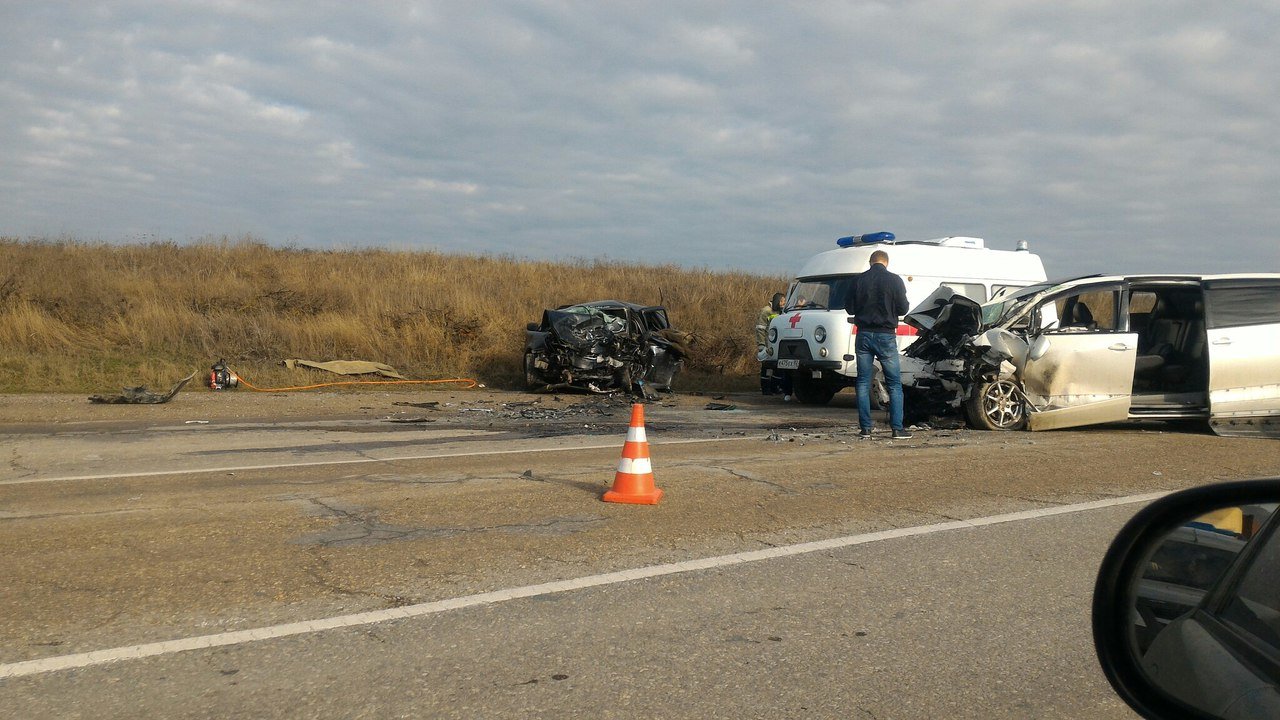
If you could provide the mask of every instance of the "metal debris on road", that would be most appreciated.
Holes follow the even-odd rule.
[[[92,395],[88,399],[91,403],[104,404],[157,404],[166,403],[180,391],[197,374],[193,373],[180,380],[165,393],[155,393],[142,386],[122,388],[122,392],[117,395]]]
[[[439,401],[430,401],[428,402],[415,403],[411,402],[393,402],[392,406],[400,406],[439,410],[441,405]]]

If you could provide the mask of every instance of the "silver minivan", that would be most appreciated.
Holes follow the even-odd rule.
[[[1039,284],[982,305],[960,296],[932,296],[905,318],[922,333],[905,354],[922,365],[910,395],[923,406],[949,406],[963,411],[970,424],[977,428],[1043,430],[1135,419],[1206,420],[1219,435],[1262,435],[1280,438],[1280,273],[1265,274],[1092,276]]]

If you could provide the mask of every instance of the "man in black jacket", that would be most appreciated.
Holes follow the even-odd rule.
[[[903,400],[898,349],[896,339],[899,318],[909,310],[905,286],[902,278],[888,270],[889,255],[883,250],[876,250],[870,257],[869,269],[858,276],[846,304],[846,312],[852,316],[856,329],[855,351],[857,370],[856,386],[860,434],[860,438],[870,438],[872,433],[870,398],[875,359],[879,360],[890,399],[889,416],[893,439],[911,438],[911,434],[903,426]]]

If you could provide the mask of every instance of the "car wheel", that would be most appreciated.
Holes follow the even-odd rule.
[[[524,356],[524,363],[525,385],[528,390],[539,389],[546,386],[546,383],[537,376],[532,353],[526,353]]]
[[[811,405],[827,405],[836,392],[830,386],[802,375],[793,376],[793,391],[796,398],[800,403]]]
[[[976,429],[989,430],[1020,430],[1026,426],[1026,412],[1021,393],[1012,379],[1005,378],[982,384],[965,403],[966,414],[970,425]]]

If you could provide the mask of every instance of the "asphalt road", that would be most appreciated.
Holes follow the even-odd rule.
[[[602,504],[622,443],[627,408],[581,398],[413,396],[414,406],[396,405],[402,396],[371,393],[268,415],[249,402],[192,397],[184,407],[77,410],[59,406],[39,420],[0,413],[0,544],[4,545],[0,607],[0,704],[13,717],[1005,717],[1133,717],[1106,685],[1092,656],[1087,609],[1094,572],[1110,538],[1146,495],[1220,479],[1280,474],[1274,440],[1228,440],[1154,425],[1039,434],[928,430],[905,442],[854,439],[847,404],[815,411],[744,396],[722,399],[734,410],[706,410],[707,398],[681,397],[647,409],[655,472],[667,495],[656,507]]]

